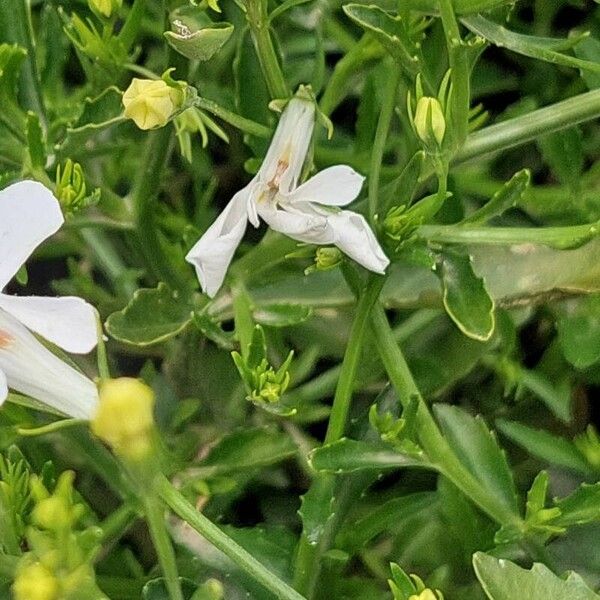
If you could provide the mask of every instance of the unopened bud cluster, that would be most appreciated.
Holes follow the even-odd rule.
[[[171,85],[163,79],[145,79],[133,78],[130,85],[124,93],[122,100],[124,108],[124,116],[134,121],[140,129],[147,130],[162,127],[181,109],[185,96],[183,89],[177,86]]]

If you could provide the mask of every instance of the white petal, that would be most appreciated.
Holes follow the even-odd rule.
[[[58,230],[64,221],[58,201],[48,189],[38,182],[30,181],[22,181],[9,186],[0,192],[0,291],[7,284],[39,244]]]
[[[187,254],[186,260],[194,266],[202,288],[209,297],[214,297],[223,283],[228,267],[245,232],[248,220],[248,202],[250,190],[254,182],[250,184],[235,194],[229,203],[215,221]]]
[[[389,263],[389,259],[385,255],[369,225],[362,215],[349,211],[340,211],[329,216],[328,221],[334,232],[333,242],[341,251],[366,268],[377,273],[383,274]]]
[[[3,404],[6,399],[8,395],[8,389],[6,377],[2,371],[0,369],[0,406]]]
[[[96,411],[98,402],[97,388],[91,380],[60,359],[46,348],[22,325],[12,316],[0,309],[0,369],[4,374],[10,388],[27,395],[67,415],[77,418],[90,419]]]
[[[45,297],[22,297],[0,294],[0,308],[9,313],[27,327],[68,352],[79,354],[89,353],[97,344],[97,329],[96,312],[94,308],[83,300],[76,297],[63,297],[59,298]]]
[[[260,181],[265,185],[271,184],[278,188],[281,193],[288,194],[296,187],[301,174],[313,133],[315,114],[315,108],[313,102],[299,98],[293,98],[285,107],[259,173]]]
[[[273,229],[303,243],[325,244],[333,242],[333,232],[328,225],[327,218],[317,213],[306,203],[301,203],[292,207],[276,208],[266,203],[258,206],[261,218]]]
[[[289,202],[300,201],[306,201],[333,206],[345,206],[354,200],[360,192],[365,178],[347,165],[337,165],[322,170],[292,192],[288,198]]]

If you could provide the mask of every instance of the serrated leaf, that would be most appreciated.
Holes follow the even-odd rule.
[[[515,600],[519,598],[530,600],[599,600],[600,596],[594,593],[576,573],[571,572],[566,579],[561,579],[545,566],[536,563],[531,570],[524,569],[507,560],[499,559],[478,551],[473,558],[473,565],[477,576],[486,594],[490,600]]]
[[[515,207],[522,198],[530,184],[531,178],[531,173],[527,168],[518,172],[499,190],[493,195],[489,202],[461,222],[464,225],[482,225],[494,217],[499,216],[511,208]]]
[[[582,40],[582,36],[566,39],[560,39],[544,38],[516,33],[480,15],[473,15],[460,20],[471,31],[497,46],[506,48],[516,53],[533,58],[551,63],[583,70],[595,73],[600,73],[600,63],[584,60],[563,53],[560,51],[570,49]]]
[[[555,501],[555,506],[560,509],[561,515],[551,522],[554,525],[566,527],[600,521],[600,482],[593,484],[583,484],[568,497]]]
[[[417,49],[410,39],[405,25],[401,17],[392,15],[376,5],[347,4],[343,6],[343,10],[349,18],[366,31],[372,34],[377,40],[392,56],[403,67],[409,72],[416,75],[420,70],[420,62],[416,53]]]
[[[496,438],[488,428],[482,417],[474,417],[459,407],[445,404],[434,404],[434,412],[450,445],[462,463],[481,483],[487,489],[510,510],[518,515],[517,496],[513,476],[504,452],[499,445]]]
[[[448,248],[440,252],[436,272],[442,282],[443,294],[443,303],[448,314],[463,333],[469,337],[481,341],[488,341],[493,334],[495,326],[495,305],[487,290],[484,280],[474,272],[470,256]]]
[[[337,441],[313,450],[309,456],[309,462],[316,471],[340,474],[364,470],[372,470],[389,469],[409,467],[434,468],[427,460],[417,455],[402,454],[385,444],[371,443],[343,438]]]
[[[584,458],[571,441],[561,437],[553,435],[543,430],[538,430],[523,424],[502,419],[498,419],[495,427],[514,442],[525,449],[531,454],[544,461],[570,469],[588,476],[591,470]]]
[[[106,322],[106,330],[116,340],[139,346],[146,346],[164,341],[178,334],[191,322],[193,308],[187,298],[182,298],[178,293],[173,291],[165,283],[160,283],[156,289],[141,289],[136,291],[132,299],[124,309],[109,316]]]
[[[262,325],[273,327],[287,327],[299,324],[307,320],[312,314],[312,307],[295,304],[285,304],[274,304],[258,308],[253,312],[253,316],[256,322]]]

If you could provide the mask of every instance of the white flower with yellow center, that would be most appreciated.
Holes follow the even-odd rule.
[[[95,309],[80,298],[74,297],[53,298],[49,297],[15,296],[0,293],[0,404],[8,397],[8,387],[33,398],[69,416],[89,419],[95,411],[98,400],[96,386],[92,381],[53,354],[34,336],[32,332],[71,353],[88,353],[96,346],[97,338]],[[0,192],[0,292],[5,287],[40,243],[58,230],[64,221],[57,199],[42,184],[32,181],[23,181],[14,184]]]
[[[223,282],[228,267],[245,232],[248,220],[257,228],[260,217],[274,230],[302,242],[323,245],[333,245],[369,270],[382,274],[389,263],[365,218],[354,212],[333,208],[347,205],[357,197],[365,179],[347,165],[337,165],[325,169],[299,185],[300,178],[312,137],[315,119],[315,107],[313,101],[297,95],[286,106],[260,169],[248,185],[235,194],[224,210],[187,255],[186,260],[194,265],[202,288],[211,298],[217,293]]]

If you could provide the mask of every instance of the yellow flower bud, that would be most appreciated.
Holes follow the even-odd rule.
[[[138,461],[148,456],[151,450],[152,445],[154,393],[151,388],[139,380],[131,378],[121,378],[103,381],[100,385],[99,392],[99,407],[91,423],[91,428],[94,434],[111,446],[116,453],[129,460]]]
[[[91,10],[107,18],[110,18],[114,11],[118,10],[122,4],[122,0],[87,0]]]
[[[59,586],[57,581],[50,571],[39,563],[33,563],[23,568],[18,572],[13,585],[13,589],[14,600],[58,600],[59,596]]]
[[[146,130],[164,126],[183,103],[183,91],[174,87],[169,86],[164,80],[149,80],[134,78],[128,88],[123,95],[122,101],[125,108],[124,116],[133,120],[140,129]]]
[[[438,598],[434,592],[430,589],[426,588],[418,595],[411,595],[408,600],[438,600]]]
[[[437,98],[429,97],[421,97],[417,104],[414,119],[414,123],[417,134],[424,143],[441,145],[443,141],[446,129],[446,124],[442,106]]]
[[[72,510],[65,498],[56,496],[52,496],[39,502],[35,507],[32,514],[34,522],[39,526],[45,529],[60,529],[68,527],[72,521]]]

